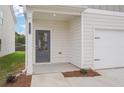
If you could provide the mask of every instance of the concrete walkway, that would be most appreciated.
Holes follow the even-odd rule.
[[[100,70],[96,71],[98,72],[103,76],[91,77],[78,77],[68,78],[64,78],[64,77],[60,72],[56,73],[49,73],[45,74],[33,75],[32,78],[31,86],[34,87],[49,87],[47,86],[54,87],[73,87],[71,86],[80,87],[97,87],[95,86],[101,87],[106,86],[104,87],[110,86],[108,87],[119,86],[124,86],[124,68],[120,68],[122,69],[112,69]]]
[[[60,72],[64,72],[69,71],[79,70],[79,68],[78,67],[73,65],[70,63],[54,63],[52,64],[35,64],[33,67],[33,74],[37,74],[50,73],[55,73],[56,71],[56,73]]]

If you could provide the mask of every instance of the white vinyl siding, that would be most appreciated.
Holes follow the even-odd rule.
[[[89,66],[93,65],[94,59],[94,33],[95,29],[99,28],[106,29],[124,29],[124,17],[111,16],[96,14],[84,13],[83,18],[84,16],[84,44],[83,42],[84,46],[84,56],[83,60],[84,58],[84,62],[83,66],[89,67]]]
[[[75,65],[79,67],[81,67],[81,17],[77,17],[75,18],[70,21],[70,29],[69,36],[70,34],[70,39],[69,44],[70,42],[70,49],[69,47],[70,51],[70,62]]]
[[[35,46],[35,43],[35,30],[50,30],[50,44],[51,42],[50,50],[51,54],[50,52],[50,61],[51,59],[50,63],[58,63],[65,62],[69,62],[69,41],[68,32],[69,32],[68,28],[69,30],[68,26],[68,22],[62,21],[57,21],[53,20],[55,21],[49,20],[35,20],[37,19],[33,20],[34,36],[33,44],[34,43]],[[59,54],[60,51],[63,54]],[[33,55],[35,52],[35,48],[34,51]],[[35,62],[35,58],[34,59],[34,64]],[[33,56],[35,57],[35,55]],[[36,46],[33,47],[36,48],[34,47]]]
[[[2,40],[1,45],[0,57],[1,56],[2,56],[15,52],[15,23],[13,19],[13,16],[11,11],[10,6],[0,6],[0,10],[1,10],[3,14],[2,13],[3,18],[3,22],[4,23],[0,24],[0,39]]]

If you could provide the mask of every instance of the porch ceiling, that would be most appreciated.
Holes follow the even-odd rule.
[[[45,20],[50,20],[63,21],[68,21],[76,17],[78,15],[71,15],[63,14],[51,13],[37,12],[36,11],[33,15],[33,19],[37,19],[40,20],[38,19]]]

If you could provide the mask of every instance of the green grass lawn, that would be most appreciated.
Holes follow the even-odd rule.
[[[7,55],[3,57],[0,57],[0,85],[5,82],[7,74],[8,75],[9,74],[13,74],[19,71],[24,68],[25,54],[23,51],[17,51],[17,52]]]

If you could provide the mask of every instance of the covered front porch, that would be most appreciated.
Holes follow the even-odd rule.
[[[34,64],[33,67],[33,74],[38,74],[51,73],[58,73],[70,71],[74,71],[79,70],[79,67],[76,66],[70,63],[54,63],[52,64]]]
[[[44,73],[51,72],[56,72],[61,71],[59,72],[74,70],[81,68],[82,60],[82,38],[81,13],[84,10],[78,7],[72,7],[52,6],[27,6],[27,10],[29,11],[29,15],[28,20],[30,24],[26,24],[30,26],[29,27],[27,35],[27,58],[27,62],[26,66],[27,70],[27,73],[32,74]],[[31,25],[31,29],[30,27]]]

